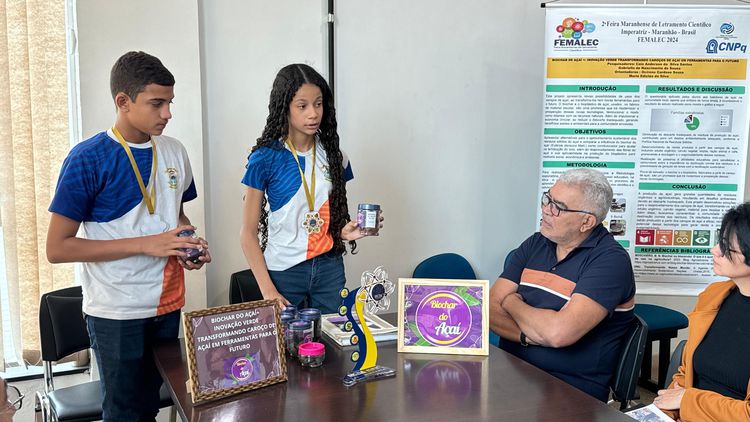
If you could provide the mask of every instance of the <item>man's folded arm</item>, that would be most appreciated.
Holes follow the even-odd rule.
[[[501,306],[524,333],[531,342],[544,346],[556,348],[569,346],[575,343],[597,325],[608,315],[608,311],[602,305],[582,294],[574,293],[568,303],[559,311],[544,309],[538,309],[530,306],[524,302],[520,295],[514,293],[506,296]]]
[[[504,339],[517,342],[519,341],[520,329],[518,325],[502,307],[502,302],[508,295],[513,294],[517,291],[518,285],[510,280],[501,277],[496,280],[491,289],[489,297],[490,301],[489,309],[490,315],[490,329]]]

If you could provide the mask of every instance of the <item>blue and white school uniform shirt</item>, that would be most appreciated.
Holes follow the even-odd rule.
[[[307,199],[298,167],[293,155],[286,144],[280,141],[271,146],[264,146],[251,153],[242,183],[247,186],[265,192],[270,210],[268,218],[268,240],[264,255],[268,270],[282,271],[309,259],[331,251],[333,244],[333,240],[329,232],[330,218],[329,196],[332,188],[327,155],[321,143],[316,140],[316,159],[314,209],[324,221],[320,232],[309,234],[302,227],[305,216],[309,211]],[[312,179],[312,148],[305,152],[297,152],[300,166],[310,187]],[[347,156],[342,151],[345,182],[353,179],[352,169]]]
[[[110,240],[137,237],[156,233],[145,233],[144,224],[150,216],[127,154],[110,130],[98,134],[74,147],[63,163],[55,193],[49,211],[82,223],[82,237],[95,240]],[[157,257],[136,255],[113,261],[82,263],[83,312],[92,316],[120,320],[147,318],[168,313],[184,307],[184,273],[176,257]],[[167,230],[177,228],[181,204],[197,197],[191,168],[186,150],[180,142],[168,136],[156,136],[154,140],[157,151],[157,167],[155,181],[155,213],[165,224]],[[152,147],[150,141],[142,144],[129,144],[147,191],[151,193]]]

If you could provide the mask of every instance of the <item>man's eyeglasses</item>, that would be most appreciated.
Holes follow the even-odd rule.
[[[12,409],[19,410],[22,406],[24,396],[17,387],[8,384],[6,389],[7,395],[7,403],[2,408],[2,413],[6,412]]]
[[[549,205],[552,216],[557,217],[559,216],[561,212],[572,212],[583,213],[591,215],[597,217],[594,213],[588,211],[582,210],[578,210],[566,208],[553,200],[550,196],[548,190],[542,194],[541,199],[541,207],[543,208]]]

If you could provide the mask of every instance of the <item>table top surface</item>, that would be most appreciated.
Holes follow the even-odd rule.
[[[317,368],[302,368],[296,360],[288,359],[288,381],[213,401],[193,405],[186,386],[188,375],[183,338],[159,344],[154,351],[157,366],[169,388],[183,421],[248,420],[288,420],[303,421],[332,420],[345,415],[353,420],[416,421],[490,420],[497,421],[545,420],[552,419],[567,421],[633,421],[629,417],[514,356],[491,346],[489,356],[464,356],[431,354],[397,353],[396,341],[378,343],[378,364],[396,369],[396,377],[362,383],[348,388],[342,384],[342,379],[353,367],[350,356],[356,347],[340,347],[327,343],[325,364]]]

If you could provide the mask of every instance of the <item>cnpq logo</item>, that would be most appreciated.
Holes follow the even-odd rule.
[[[576,18],[568,17],[563,20],[561,24],[556,26],[556,30],[559,36],[554,42],[554,47],[593,47],[598,46],[599,40],[591,38],[584,39],[584,34],[588,34],[593,33],[596,29],[596,25],[588,20],[580,20]]]

